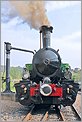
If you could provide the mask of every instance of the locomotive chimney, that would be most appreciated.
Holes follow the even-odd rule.
[[[42,38],[43,44],[43,48],[47,48],[50,47],[50,35],[52,32],[53,28],[54,27],[50,26],[43,25],[42,27],[41,25],[40,31],[40,35],[42,32]]]

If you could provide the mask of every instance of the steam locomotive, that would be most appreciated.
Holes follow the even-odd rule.
[[[70,73],[68,73],[68,77],[66,76],[66,72],[63,72],[61,66],[61,58],[58,52],[58,49],[57,51],[51,48],[50,45],[50,34],[52,33],[53,27],[51,26],[42,25],[40,29],[40,33],[42,38],[43,44],[43,48],[40,49],[34,54],[32,62],[32,69],[30,72],[29,76],[27,75],[23,76],[22,80],[18,83],[15,84],[16,92],[16,97],[20,104],[24,105],[29,106],[33,104],[38,105],[55,105],[60,106],[58,105],[68,106],[72,105],[75,102],[78,90],[79,90],[79,84],[74,82],[74,80],[72,80]]]

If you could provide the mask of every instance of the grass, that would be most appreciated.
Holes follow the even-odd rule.
[[[12,92],[16,92],[14,85],[14,83],[12,82],[10,82],[10,89]],[[6,88],[6,83],[5,81],[2,85],[2,87],[1,92],[5,90]]]

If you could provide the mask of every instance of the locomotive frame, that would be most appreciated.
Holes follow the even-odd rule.
[[[55,49],[50,48],[50,33],[52,33],[53,27],[51,26],[47,26],[45,25],[40,28],[40,38],[42,33],[43,44],[43,48],[38,50],[35,54],[33,51],[31,51],[27,50],[18,48],[12,47],[10,43],[5,43],[6,45],[6,87],[7,85],[5,92],[10,92],[9,83],[10,83],[9,78],[10,60],[9,56],[10,54],[10,50],[12,49],[22,51],[29,52],[34,54],[32,64],[32,70],[30,73],[30,77],[28,77],[25,79],[23,78],[19,83],[15,84],[16,92],[16,97],[19,102],[24,105],[29,106],[32,104],[39,105],[61,105],[66,106],[71,105],[75,102],[78,90],[79,90],[79,84],[74,82],[74,80],[70,79],[66,79],[64,76],[64,72],[62,72],[61,67],[61,59],[59,54],[58,51],[54,50]],[[53,60],[53,61],[51,60],[52,58]]]

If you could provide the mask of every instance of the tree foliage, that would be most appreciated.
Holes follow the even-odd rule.
[[[77,82],[81,81],[81,70],[77,71],[79,72],[74,72],[73,70],[72,76],[73,80]]]
[[[10,70],[10,75],[12,79],[21,79],[22,77],[22,69],[19,67],[11,67]]]

